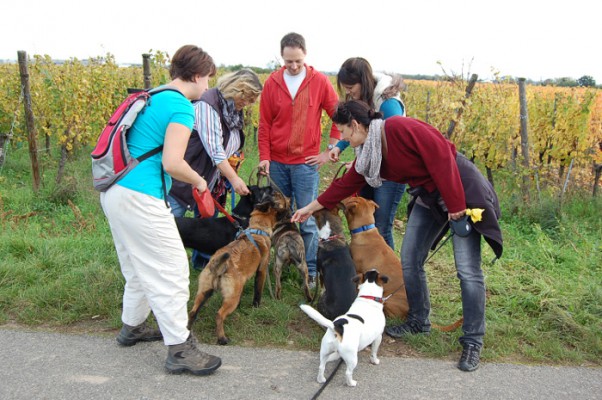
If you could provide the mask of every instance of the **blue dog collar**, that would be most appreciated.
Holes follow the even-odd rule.
[[[350,230],[350,234],[354,234],[362,232],[373,229],[376,227],[374,223],[368,225],[366,225]]]

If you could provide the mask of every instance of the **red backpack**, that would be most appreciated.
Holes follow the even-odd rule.
[[[128,148],[126,140],[126,135],[137,117],[151,101],[151,96],[166,90],[178,91],[174,89],[163,88],[139,91],[131,94],[125,99],[112,115],[99,137],[96,145],[91,154],[93,183],[95,189],[102,192],[107,190],[115,183],[141,162],[162,151],[163,146],[161,145],[136,158],[132,157]]]

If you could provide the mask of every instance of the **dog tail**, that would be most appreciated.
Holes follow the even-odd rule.
[[[333,322],[329,320],[316,310],[310,306],[303,303],[300,307],[309,317],[315,321],[320,325],[328,329],[335,330]]]
[[[437,329],[444,332],[449,332],[454,330],[458,328],[463,324],[464,318],[462,317],[453,323],[445,326],[438,325],[436,324],[432,324],[433,328]]]
[[[214,257],[211,258],[208,266],[207,266],[214,274],[218,276],[222,276],[226,271],[227,266],[226,261],[230,258],[230,254],[226,252],[216,258]]]

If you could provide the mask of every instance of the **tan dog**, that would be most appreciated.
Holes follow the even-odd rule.
[[[248,228],[232,242],[218,250],[211,258],[208,264],[198,277],[198,288],[193,307],[189,313],[188,329],[190,329],[200,308],[216,290],[220,290],[223,298],[222,307],[217,311],[216,322],[217,342],[223,346],[229,342],[224,331],[224,319],[238,307],[245,283],[255,273],[255,280],[253,306],[259,306],[265,282],[270,255],[271,236],[279,214],[290,207],[290,201],[278,192],[274,192],[273,197],[257,205],[251,215]]]
[[[384,284],[384,298],[394,293],[384,304],[384,312],[387,317],[398,317],[404,319],[407,315],[409,308],[404,283],[402,267],[399,256],[394,250],[389,247],[374,225],[374,212],[378,206],[375,202],[359,197],[350,197],[342,201],[343,208],[351,235],[350,250],[358,274],[362,274],[376,267],[380,273],[389,277],[388,282]]]

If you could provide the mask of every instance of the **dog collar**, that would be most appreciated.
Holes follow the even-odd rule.
[[[337,239],[343,239],[344,241],[345,237],[343,235],[337,234],[336,235],[332,235],[325,239],[319,238],[319,241],[322,242],[326,242]]]
[[[366,231],[372,229],[373,229],[376,227],[374,223],[366,225],[350,230],[351,235],[352,234],[354,234]]]
[[[364,298],[366,299],[373,300],[379,303],[384,303],[385,299],[381,297],[369,296],[361,295],[360,298]]]

